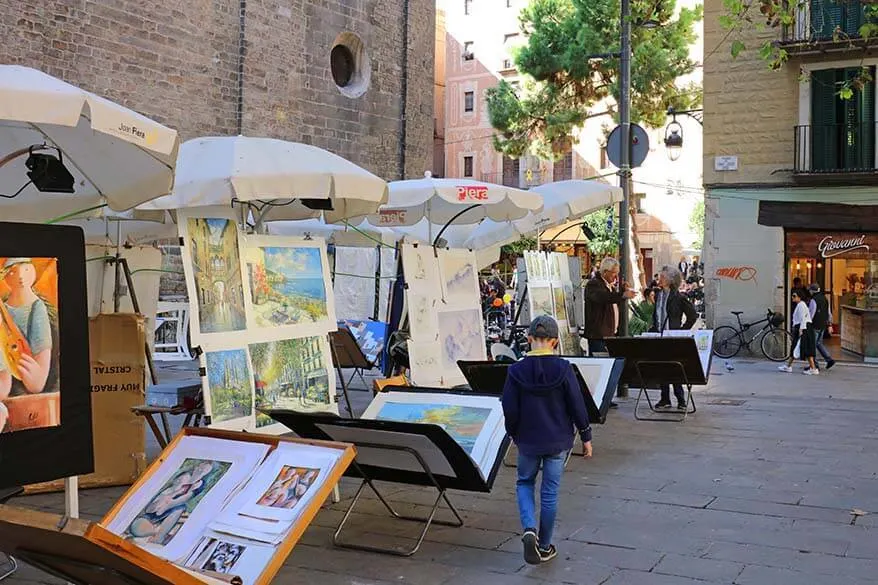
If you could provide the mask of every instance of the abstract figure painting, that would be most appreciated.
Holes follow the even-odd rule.
[[[229,470],[231,463],[211,460],[195,459],[185,459],[173,476],[160,488],[158,492],[136,516],[122,535],[126,539],[163,546],[167,546],[180,530],[194,510],[207,494]]]
[[[60,387],[59,383],[60,351],[58,300],[58,262],[56,258],[0,257],[0,433],[57,426],[61,424],[60,411]]]
[[[479,296],[477,270],[474,263],[475,257],[471,252],[463,250],[440,250],[439,255],[440,262],[439,266],[442,277],[443,295],[444,301],[449,304],[466,303]]]
[[[455,311],[442,311],[439,317],[439,340],[442,350],[442,364],[444,378],[448,380],[455,380],[463,377],[457,365],[458,360],[486,360],[486,349],[481,314],[478,309],[466,309]]]
[[[554,316],[554,312],[552,291],[551,287],[547,285],[539,286],[528,284],[528,292],[530,315],[530,320],[540,315],[545,315]]]
[[[197,312],[197,318],[193,333],[203,334],[242,331],[246,329],[246,318],[244,302],[244,292],[239,252],[237,226],[234,220],[226,218],[200,218],[188,217],[185,223],[188,236],[182,249],[189,260],[193,282],[190,291],[196,292],[196,305],[193,309],[193,322]]]
[[[275,332],[274,340],[294,335],[324,333],[336,329],[335,313],[325,246],[322,240],[310,240],[264,236],[248,236],[245,240],[245,256],[250,292],[250,302],[253,327],[260,329],[271,328]]]
[[[292,509],[298,504],[315,482],[319,474],[319,469],[294,467],[286,464],[281,469],[274,481],[256,503],[261,506],[284,509]]]
[[[246,349],[227,350],[205,353],[206,369],[206,380],[205,403],[214,424],[253,418],[254,410],[254,395],[250,370]],[[243,424],[247,426],[249,421],[245,420]]]
[[[285,409],[299,411],[321,411],[338,412],[331,386],[334,382],[328,367],[328,349],[324,338],[317,336],[252,344],[249,347],[252,364],[257,409]],[[270,417],[256,412],[256,426],[260,427],[275,424]]]

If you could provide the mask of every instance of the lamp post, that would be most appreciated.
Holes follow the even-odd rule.
[[[621,284],[626,283],[629,276],[628,265],[629,256],[628,233],[630,226],[629,210],[631,191],[631,126],[630,103],[631,68],[631,7],[630,0],[621,0],[620,29],[621,27],[620,84],[619,109],[621,149],[619,177],[622,190],[622,201],[620,205],[619,235],[620,265],[619,279]],[[628,317],[627,302],[619,310],[619,336],[628,336]]]

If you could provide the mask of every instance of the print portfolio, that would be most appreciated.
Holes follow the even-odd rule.
[[[240,583],[244,585],[261,585],[270,583],[353,459],[354,447],[345,443],[303,440],[209,429],[188,429],[184,429],[98,525],[79,522],[74,530],[86,542],[76,544],[90,551],[73,567],[65,567],[65,559],[58,556],[63,548],[49,548],[49,542],[64,533],[64,527],[33,516],[32,522],[22,518],[26,511],[0,506],[0,550],[69,578],[74,583],[103,583],[81,572],[91,561],[97,568],[110,566],[132,583]],[[14,528],[23,524],[45,524],[45,551],[33,550],[34,542],[19,542],[25,533]],[[108,554],[121,557],[108,564],[104,559]],[[144,570],[158,578],[137,578]]]

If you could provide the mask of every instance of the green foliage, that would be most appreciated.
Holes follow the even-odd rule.
[[[599,257],[614,255],[618,252],[618,233],[615,228],[615,221],[613,230],[608,228],[608,219],[612,217],[614,212],[613,207],[607,207],[591,213],[584,217],[584,221],[595,235],[595,239],[588,241],[588,248],[592,255]]]
[[[696,235],[696,239],[693,244],[700,248],[703,241],[705,220],[705,206],[703,198],[702,200],[698,201],[690,214],[689,221],[689,229]]]
[[[501,253],[505,255],[518,256],[523,252],[527,250],[532,250],[536,249],[536,245],[537,243],[535,238],[525,236],[517,241],[510,244],[505,245],[501,247]]]
[[[722,42],[731,37],[730,52],[733,58],[738,58],[746,49],[755,48],[757,56],[772,70],[779,70],[789,61],[789,53],[775,38],[764,40],[758,46],[749,47],[739,36],[750,28],[762,32],[776,30],[778,38],[784,27],[796,26],[797,12],[809,8],[807,0],[722,0],[724,11],[719,17],[719,24],[726,32]],[[854,32],[846,32],[837,26],[832,32],[831,40],[836,43],[848,43],[851,47],[878,35],[878,4],[865,0],[824,0],[827,9],[846,4],[862,6],[863,12],[863,24]],[[863,73],[841,85],[838,94],[841,99],[850,99],[859,85],[871,80],[866,67]]]
[[[524,79],[520,92],[504,81],[486,92],[491,125],[499,132],[493,142],[496,149],[511,157],[519,157],[529,153],[545,159],[555,159],[569,149],[571,138],[587,119],[615,112],[602,107],[595,111],[595,104],[618,94],[619,59],[586,59],[587,56],[618,52],[620,0],[531,0],[520,16],[521,27],[529,42],[515,53],[515,62]],[[680,110],[695,108],[701,101],[701,87],[694,84],[681,89],[675,82],[678,78],[695,70],[695,64],[689,57],[689,46],[696,41],[695,24],[702,19],[702,7],[681,9],[675,18],[675,1],[632,0],[633,23],[655,20],[662,25],[654,29],[632,25],[632,120],[655,128],[665,125],[668,106]]]

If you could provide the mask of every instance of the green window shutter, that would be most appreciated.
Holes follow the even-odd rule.
[[[859,0],[848,0],[844,5],[844,22],[841,30],[850,37],[859,37],[859,29],[864,23],[864,13],[865,7]]]
[[[841,27],[844,31],[844,6],[841,0],[810,0],[810,21],[813,40],[832,40],[836,27]]]
[[[854,95],[848,100],[843,101],[842,105],[845,120],[844,143],[844,161],[843,168],[850,170],[862,170],[874,168],[875,144],[875,67],[870,67],[868,73],[868,80],[861,90],[855,90]],[[848,68],[844,70],[844,77],[846,81],[851,81],[862,76],[861,68]]]
[[[811,119],[810,134],[811,156],[811,169],[816,172],[832,170],[838,167],[840,135],[840,129],[836,105],[837,99],[836,70],[819,70],[812,73],[811,80]]]

